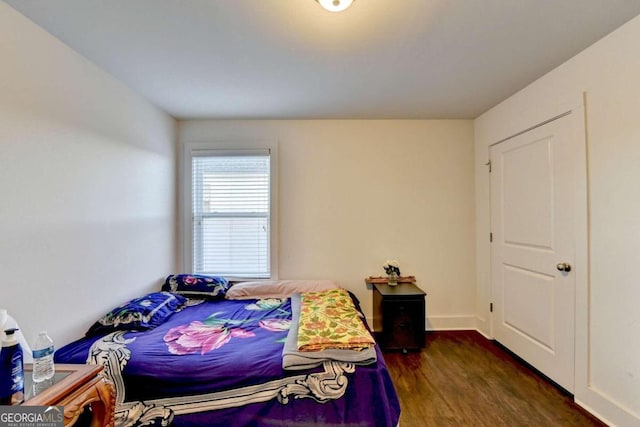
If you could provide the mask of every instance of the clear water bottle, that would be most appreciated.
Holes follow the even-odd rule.
[[[41,331],[35,341],[32,349],[33,359],[33,383],[39,383],[53,377],[55,372],[53,356],[54,356],[54,349],[53,340],[48,336],[46,331]]]

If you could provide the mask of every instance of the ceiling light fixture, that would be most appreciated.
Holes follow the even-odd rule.
[[[354,0],[316,0],[323,8],[329,11],[334,12],[339,12],[344,10],[348,8],[352,4]]]

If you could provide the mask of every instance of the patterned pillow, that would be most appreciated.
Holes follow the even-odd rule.
[[[178,274],[176,275],[169,275],[166,279],[164,284],[162,290],[182,295],[186,297],[217,299],[223,299],[229,286],[229,282],[226,278],[217,276],[211,276],[191,274]]]
[[[104,334],[119,330],[145,330],[152,329],[163,323],[187,301],[185,297],[167,292],[155,292],[132,300],[115,308],[100,319],[90,328],[86,334],[88,336],[99,334]]]

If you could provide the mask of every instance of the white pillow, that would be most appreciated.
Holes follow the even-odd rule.
[[[269,280],[263,281],[240,282],[233,285],[226,291],[226,299],[244,299],[277,298],[289,298],[293,293],[312,292],[317,292],[331,289],[338,288],[337,284],[331,280]]]

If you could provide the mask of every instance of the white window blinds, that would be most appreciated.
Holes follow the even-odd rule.
[[[268,150],[253,150],[245,153],[232,152],[208,153],[202,156],[194,155],[192,159],[193,268],[195,273],[254,278],[270,278],[270,159]]]

